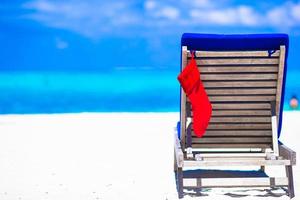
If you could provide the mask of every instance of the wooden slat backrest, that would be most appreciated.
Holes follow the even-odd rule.
[[[279,115],[282,85],[283,69],[284,65],[285,47],[281,45],[280,49],[271,54],[267,51],[196,51],[196,61],[201,74],[201,78],[213,108],[212,116],[209,126],[203,138],[196,138],[192,129],[192,148],[272,148],[273,137],[272,135],[271,112],[270,101],[276,101],[276,114],[278,119]],[[182,89],[181,94],[181,138],[182,146],[186,148],[186,136],[187,118],[192,117],[193,115],[190,102]],[[185,46],[182,49],[182,70],[192,57],[190,53]]]

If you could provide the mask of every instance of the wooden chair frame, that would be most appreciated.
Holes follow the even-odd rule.
[[[293,177],[292,166],[296,164],[296,153],[292,150],[279,142],[277,134],[277,128],[279,116],[282,85],[285,57],[285,46],[280,46],[280,50],[276,51],[273,55],[278,56],[278,72],[275,98],[270,103],[272,136],[271,148],[261,148],[256,151],[243,145],[236,149],[235,146],[230,149],[230,144],[221,149],[217,148],[209,148],[209,144],[205,144],[205,148],[200,149],[189,146],[186,138],[193,140],[191,134],[187,132],[188,123],[187,122],[188,115],[186,106],[187,98],[183,90],[181,92],[180,140],[178,137],[177,128],[174,134],[174,170],[176,174],[178,193],[179,198],[182,198],[184,194],[183,191],[184,188],[193,188],[195,189],[219,187],[271,187],[278,186],[287,187],[289,197],[293,199],[294,195]],[[185,177],[184,169],[191,167],[218,167],[221,166],[260,166],[263,171],[265,166],[284,166],[286,170],[286,177],[235,177],[227,178],[214,176],[201,178],[201,174],[194,177]],[[267,51],[242,51],[238,52],[232,51],[224,52],[196,51],[196,57],[206,56],[214,58],[218,56],[231,58],[237,55],[242,55],[246,57],[257,56],[266,56]],[[189,52],[186,46],[182,46],[182,69],[187,65]],[[248,59],[239,60],[235,58],[234,62],[246,62]],[[222,61],[221,59],[213,61],[217,64]],[[204,63],[209,61],[204,60],[199,60]],[[223,70],[220,66],[217,70]],[[234,72],[235,68],[229,68]],[[252,59],[250,62],[254,62]]]

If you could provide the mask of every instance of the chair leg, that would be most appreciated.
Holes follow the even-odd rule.
[[[180,168],[177,168],[177,177],[178,193],[178,197],[179,199],[183,198],[183,174],[181,166]]]
[[[285,166],[286,168],[286,174],[288,178],[288,190],[290,199],[291,199],[295,196],[294,191],[293,176],[292,165]]]
[[[260,166],[260,170],[264,172],[265,172],[265,166]],[[265,151],[265,149],[262,149],[263,154]]]

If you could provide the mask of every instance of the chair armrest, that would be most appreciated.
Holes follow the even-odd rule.
[[[283,157],[283,158],[291,161],[291,165],[296,165],[296,152],[284,145],[285,144],[280,143],[279,146],[279,155]]]

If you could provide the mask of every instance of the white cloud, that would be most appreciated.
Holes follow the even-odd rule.
[[[179,10],[177,8],[169,6],[165,6],[167,7],[163,7],[157,11],[156,16],[165,18],[173,20],[178,18],[179,16]]]
[[[300,3],[298,3],[298,4],[293,6],[291,10],[291,13],[295,20],[298,20],[296,21],[300,22]]]
[[[247,6],[240,6],[235,8],[221,9],[197,9],[191,10],[190,15],[192,19],[196,22],[200,22],[205,24],[216,25],[225,25],[223,26],[230,25],[230,26],[237,25],[250,26],[254,26],[258,25],[259,21],[258,20],[259,18],[258,14],[254,12],[252,8]]]
[[[265,12],[259,12],[252,7],[244,5],[237,6],[225,8],[217,8],[217,6],[213,8],[202,8],[194,9],[190,11],[190,15],[191,19],[195,22],[201,22],[205,24],[212,25],[232,26],[255,27],[263,27],[274,28],[279,30],[288,28],[299,27],[300,25],[300,4],[294,4],[289,2],[278,6],[271,8]]]
[[[196,9],[194,9],[190,11],[190,15],[193,21],[192,22],[200,23],[205,24],[215,24],[219,25],[222,24],[222,25],[230,23],[231,20],[228,17],[225,12],[220,12],[216,10],[207,12],[204,10]],[[226,17],[223,16],[226,15]]]
[[[25,4],[25,7],[30,8],[37,8],[41,11],[48,12],[52,12],[57,10],[55,9],[56,7],[52,4],[46,1],[35,1],[37,2],[32,2]]]
[[[39,0],[32,0],[22,5],[27,12],[26,17],[40,22],[48,26],[58,28],[64,29],[79,33],[88,37],[97,38],[104,34],[126,34],[126,30],[130,35],[134,31],[137,33],[145,33],[158,30],[173,33],[175,29],[179,32],[187,30],[193,30],[197,27],[213,27],[217,29],[234,27],[239,29],[246,28],[258,29],[269,28],[273,30],[288,30],[300,28],[300,3],[287,2],[271,7],[266,10],[260,9],[256,6],[244,5],[234,5],[228,0],[213,1],[207,0],[179,0],[175,2],[170,0],[163,1],[153,0],[148,0],[144,1],[141,9],[138,1],[111,1],[107,0],[99,1],[83,1],[71,0],[61,1]]]
[[[286,12],[285,8],[275,8],[273,9],[268,12],[267,13],[266,18],[269,23],[275,26],[286,25],[288,24],[286,23],[290,23],[290,19],[288,19],[288,15],[284,12]]]
[[[131,10],[126,2],[114,2],[100,3],[96,2],[92,3],[83,2],[61,1],[39,0],[35,0],[30,2],[23,5],[24,8],[31,11],[31,13],[26,15],[24,17],[38,21],[51,27],[67,29],[84,35],[90,37],[97,37],[104,33],[110,33],[119,29],[124,26],[132,25],[138,23],[141,19]]]
[[[55,41],[57,50],[58,49],[64,49],[68,48],[69,45],[68,42],[65,41],[60,38],[56,38]]]
[[[266,18],[269,24],[273,25],[274,26],[288,26],[288,27],[293,25],[294,23],[292,18],[291,20],[289,13],[290,11],[287,10],[287,7],[278,7],[273,9],[268,12],[267,13]]]
[[[151,10],[155,9],[156,5],[157,5],[155,1],[149,0],[150,1],[146,1],[144,4],[145,9],[147,10]]]
[[[156,18],[160,18],[172,20],[179,18],[180,14],[180,9],[173,6],[168,5],[164,5],[155,1],[149,0],[150,1],[146,1],[144,5],[145,9],[148,13],[148,15]]]
[[[260,20],[261,16],[253,10],[254,9],[248,6],[241,6],[237,8],[237,15],[241,24],[251,26],[255,26],[260,24]]]
[[[300,25],[300,3],[297,4],[289,2],[287,3],[274,8],[267,12],[266,17],[267,21],[265,22],[277,27],[289,28],[294,27],[299,27]]]

